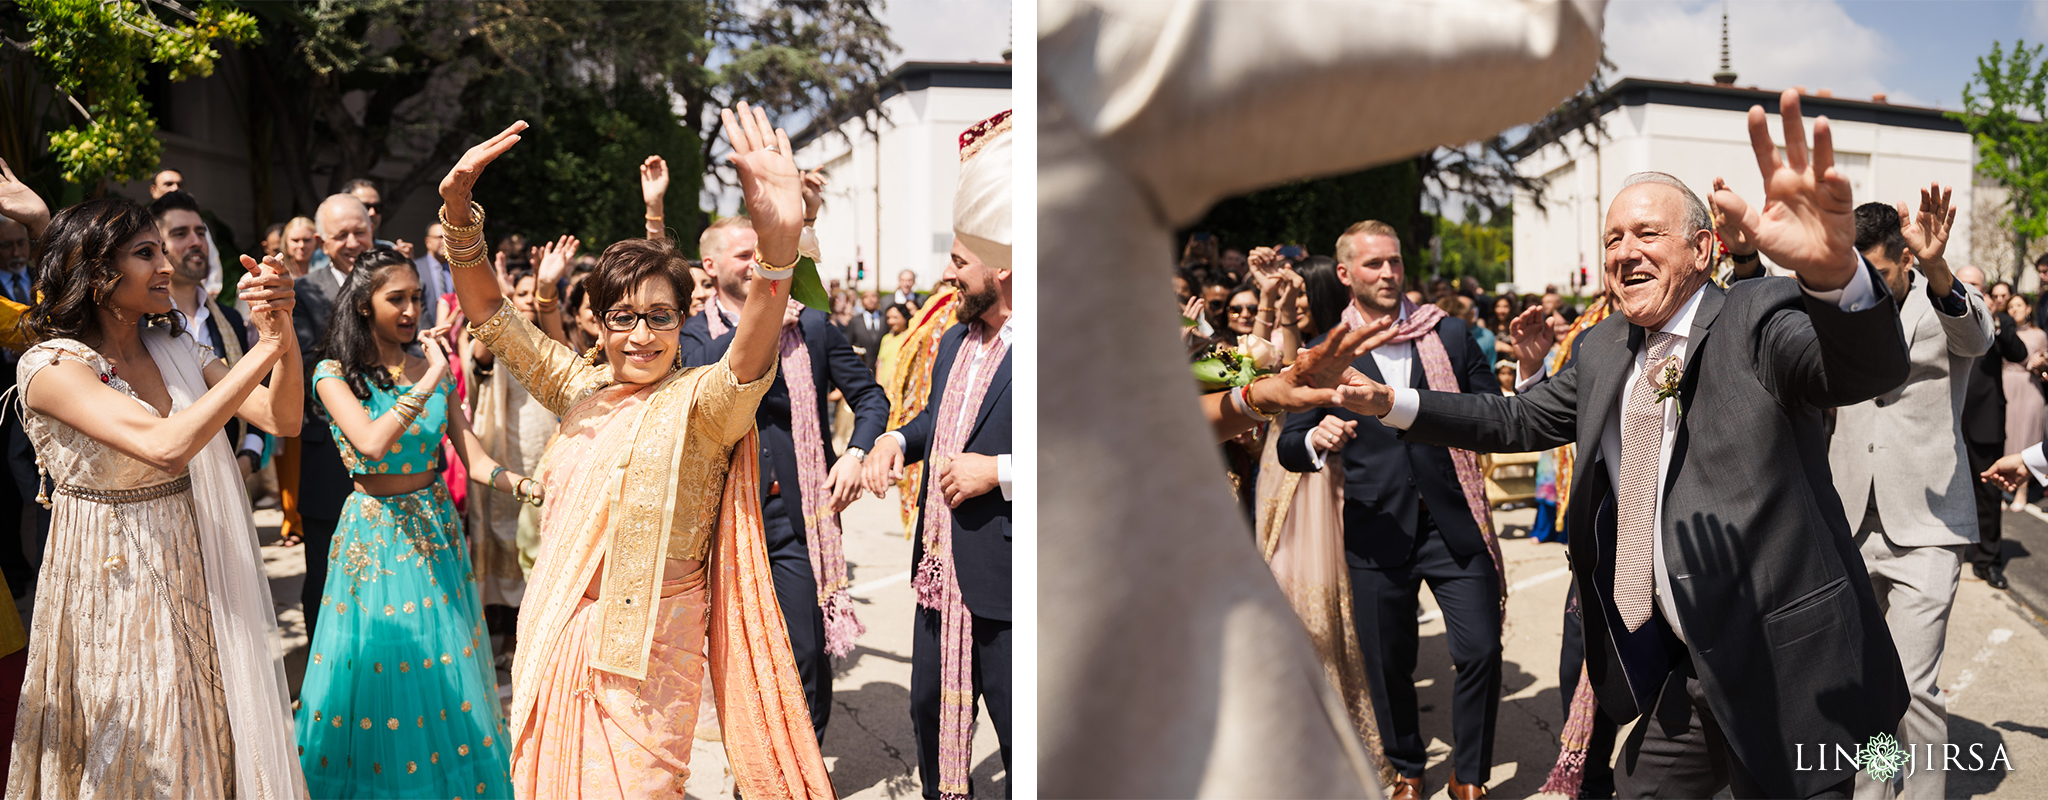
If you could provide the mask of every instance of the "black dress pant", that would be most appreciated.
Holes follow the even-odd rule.
[[[1419,643],[1419,589],[1426,580],[1439,604],[1448,628],[1449,652],[1456,672],[1453,684],[1452,717],[1454,735],[1452,765],[1459,782],[1482,786],[1489,777],[1500,696],[1502,663],[1500,590],[1494,564],[1484,551],[1462,558],[1450,552],[1428,511],[1420,513],[1416,551],[1406,565],[1389,569],[1350,567],[1356,627],[1372,689],[1376,715],[1388,760],[1403,777],[1422,777],[1427,760],[1426,743],[1421,734],[1414,679]]]
[[[0,456],[4,456],[5,481],[0,481],[0,574],[4,574],[12,592],[18,595],[26,591],[37,575],[51,520],[51,510],[34,503],[40,479],[32,443],[22,426],[19,415],[10,410],[0,422]],[[21,527],[24,509],[33,504],[30,527]]]
[[[821,743],[831,712],[833,681],[831,660],[824,650],[825,636],[824,615],[818,603],[815,576],[804,537],[798,535],[787,514],[794,502],[786,504],[782,495],[768,497],[763,506],[764,533],[778,604],[784,617],[795,662],[804,687],[815,735]]]
[[[1769,797],[1735,756],[1711,710],[1685,645],[1674,638],[1667,643],[1680,655],[1678,664],[1668,677],[1647,718],[1638,721],[1625,745],[1615,770],[1619,798],[1704,798],[1716,796],[1725,786],[1737,800]],[[1813,796],[1819,798],[1847,798],[1853,796],[1853,776]]]
[[[915,608],[910,703],[918,751],[918,767],[924,797],[934,800],[940,797],[939,746],[941,699],[941,617],[937,611],[920,607]],[[1012,684],[1011,621],[972,617],[973,692],[985,708],[998,738],[1000,754],[1007,770],[1010,739]]]
[[[329,555],[334,535],[338,525],[338,518],[323,518],[311,516],[302,516],[306,531],[303,537],[303,544],[306,566],[305,580],[302,586],[301,599],[309,648],[318,617],[322,608],[322,600],[329,571]]]
[[[1975,478],[2002,456],[2003,443],[1982,443],[1966,441],[1965,446],[1973,484],[1980,540],[1966,549],[1967,560],[1973,565],[2003,564],[2002,549],[2002,500],[2000,491],[1994,484]],[[2029,491],[2022,487],[2021,492]]]
[[[1616,794],[1612,758],[1618,725],[1596,709],[1593,718],[1579,798],[1611,798]],[[1580,614],[1577,584],[1574,580],[1568,596],[1563,623],[1563,639],[1560,662],[1560,683],[1565,720],[1569,720],[1575,692],[1585,665],[1583,619]]]

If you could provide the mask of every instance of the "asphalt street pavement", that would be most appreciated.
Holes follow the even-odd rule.
[[[2007,553],[2014,556],[2010,569],[2015,591],[1995,591],[1964,568],[1949,625],[1940,682],[1949,703],[1950,741],[1964,748],[1980,743],[1987,758],[2001,746],[2012,768],[1950,771],[1946,795],[1952,798],[2048,798],[2048,692],[2042,691],[2042,664],[2048,664],[2048,628],[2029,602],[2048,599],[2048,518],[2010,512],[2006,516]],[[1527,509],[1497,514],[1504,533],[1501,544],[1510,590],[1503,639],[1503,684],[1489,793],[1495,797],[1535,797],[1556,759],[1565,710],[1559,687],[1559,664],[1564,604],[1569,583],[1564,546],[1525,538],[1534,513]],[[1446,629],[1433,599],[1425,589],[1417,678],[1423,737],[1429,741],[1425,797],[1446,798],[1451,738],[1450,693],[1453,675],[1446,642]],[[1630,731],[1626,726],[1617,737],[1617,750]]]
[[[911,543],[905,536],[895,493],[883,499],[864,496],[842,514],[844,541],[858,614],[867,629],[851,655],[835,664],[834,709],[820,749],[840,798],[916,798],[922,794],[908,702],[914,593],[910,585]],[[260,509],[256,514],[284,642],[287,672],[295,690],[303,673],[307,644],[297,597],[304,577],[304,547],[277,548],[278,511]],[[732,777],[714,724],[700,725],[686,790],[691,798],[718,800],[734,797]],[[972,760],[975,795],[982,798],[1007,798],[1010,778],[1001,758],[994,730],[983,712],[975,730]],[[509,673],[499,670],[501,697],[509,700]]]

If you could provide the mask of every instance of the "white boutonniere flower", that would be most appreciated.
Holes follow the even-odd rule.
[[[1678,396],[1683,370],[1682,360],[1676,354],[1666,357],[1655,366],[1652,377],[1656,390],[1656,396],[1660,402]]]

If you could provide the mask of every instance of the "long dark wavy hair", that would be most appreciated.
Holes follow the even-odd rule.
[[[325,334],[308,363],[310,367],[328,359],[337,360],[342,375],[354,396],[359,399],[369,399],[372,385],[391,393],[395,391],[393,376],[378,361],[379,349],[374,328],[373,298],[395,271],[415,272],[414,264],[396,250],[388,247],[376,247],[358,256],[353,269],[345,280]],[[323,418],[331,420],[323,403],[312,404]]]
[[[123,247],[138,234],[155,229],[155,221],[141,206],[124,199],[93,199],[58,211],[47,230],[33,288],[40,298],[24,316],[28,330],[37,342],[61,338],[80,340],[99,337],[102,332],[96,312],[122,277],[116,262]],[[183,331],[177,313],[145,316],[149,324],[168,325],[173,335]]]
[[[1316,255],[1308,257],[1295,265],[1296,272],[1302,276],[1310,312],[1310,319],[1305,321],[1314,326],[1317,336],[1328,331],[1340,322],[1345,308],[1352,301],[1349,289],[1338,276],[1338,262],[1329,256]]]

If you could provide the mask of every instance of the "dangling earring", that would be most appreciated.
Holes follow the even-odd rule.
[[[583,353],[582,358],[591,366],[596,366],[598,363],[598,358],[602,351],[601,345],[593,345]]]

